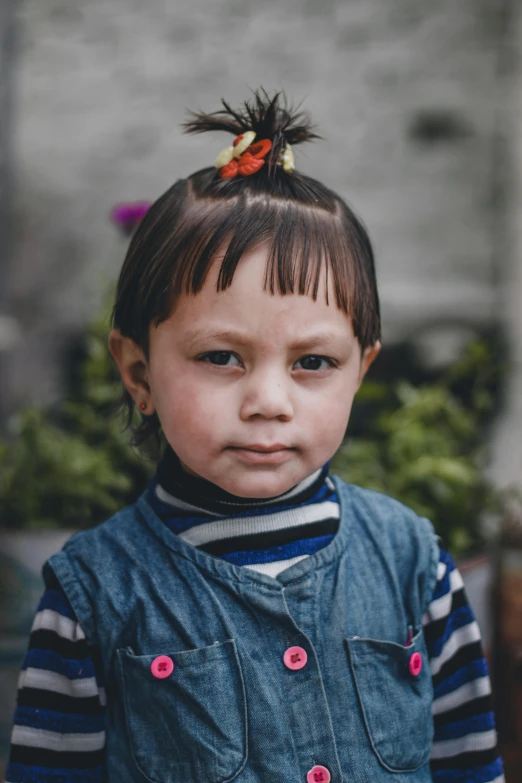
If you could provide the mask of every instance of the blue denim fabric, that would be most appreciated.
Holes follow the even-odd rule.
[[[430,523],[390,497],[349,485],[333,474],[341,510],[340,528],[329,545],[273,577],[216,558],[179,539],[160,521],[143,497],[98,527],[75,535],[47,562],[60,581],[89,639],[101,647],[107,694],[107,780],[111,783],[152,781],[156,783],[270,783],[306,783],[309,770],[315,765],[327,766],[333,783],[378,783],[382,781],[429,783],[429,759],[433,733],[431,710],[433,691],[421,621],[435,588],[438,554],[437,538]],[[289,646],[302,646],[309,657],[304,667],[295,671],[284,666],[283,653]],[[157,679],[149,668],[157,655],[171,656],[176,668],[168,678]],[[416,678],[407,667],[413,651],[422,654],[423,668]],[[409,627],[413,635],[411,646],[405,647]]]

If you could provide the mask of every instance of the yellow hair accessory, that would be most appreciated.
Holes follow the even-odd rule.
[[[290,145],[287,142],[285,149],[283,150],[279,161],[283,168],[286,173],[292,173],[295,169],[295,161],[293,151]]]
[[[243,155],[252,145],[256,137],[255,131],[245,131],[234,139],[233,143],[222,150],[217,157],[214,163],[215,168],[219,169],[221,178],[234,178],[239,172],[239,165]],[[295,163],[293,151],[290,145],[287,143],[284,149],[280,152],[277,164],[281,166],[286,173],[292,173],[295,169]],[[265,140],[253,146],[270,144],[267,150],[260,154],[254,156],[264,158],[271,146],[270,140]],[[259,164],[256,169],[260,168]]]
[[[246,132],[237,136],[232,145],[226,147],[220,152],[215,161],[214,166],[219,169],[229,164],[232,160],[234,158],[238,159],[242,154],[253,142],[256,137],[256,133],[252,131],[246,131]]]

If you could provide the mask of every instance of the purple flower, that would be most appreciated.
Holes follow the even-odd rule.
[[[129,236],[136,228],[151,205],[151,202],[142,201],[138,202],[126,202],[115,205],[111,211],[110,216],[112,222],[121,230],[124,235]]]

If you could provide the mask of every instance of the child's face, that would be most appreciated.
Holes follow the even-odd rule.
[[[337,307],[333,288],[329,282],[329,305],[325,303],[324,268],[316,302],[309,296],[272,294],[262,289],[268,249],[262,247],[243,255],[229,289],[215,292],[221,258],[214,263],[201,291],[196,295],[182,295],[170,317],[150,332],[149,362],[133,342],[113,331],[109,343],[125,384],[138,405],[146,401],[146,415],[156,410],[166,437],[187,472],[211,481],[236,496],[266,498],[283,493],[327,462],[340,446],[347,426],[353,399],[366,371],[380,349],[380,343],[362,353],[348,316]],[[265,462],[253,451],[239,451],[260,444],[268,447],[281,443],[285,448]],[[212,332],[235,332],[239,336],[212,336]],[[312,339],[327,332],[329,339]],[[292,347],[295,340],[303,341],[302,347]]]

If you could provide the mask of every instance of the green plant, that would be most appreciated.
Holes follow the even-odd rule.
[[[400,379],[392,386],[367,379],[357,396],[354,413],[365,408],[365,437],[347,438],[332,460],[332,470],[348,481],[389,494],[431,519],[445,543],[458,558],[484,545],[480,522],[485,512],[500,512],[504,499],[486,479],[486,437],[495,397],[495,386],[503,372],[494,343],[479,339],[468,345],[462,357],[438,381],[415,386]],[[133,502],[152,477],[156,455],[149,445],[149,457],[130,445],[121,414],[115,415],[115,403],[122,392],[119,374],[107,348],[108,318],[98,318],[89,326],[83,341],[83,356],[77,367],[71,395],[53,410],[24,409],[12,421],[11,443],[0,442],[0,522],[12,528],[79,527],[94,525],[128,503]]]
[[[129,435],[124,430],[122,414],[115,413],[115,404],[121,393],[119,375],[107,349],[108,322],[106,318],[98,318],[88,328],[83,343],[83,358],[79,365],[73,393],[53,410],[24,409],[11,421],[11,442],[0,442],[0,520],[5,527],[20,528],[86,527],[97,523],[135,499],[147,484],[154,470],[154,462],[129,444]]]
[[[345,440],[332,462],[332,470],[350,482],[391,495],[431,520],[440,536],[456,557],[481,549],[485,542],[481,524],[485,513],[501,513],[504,503],[504,495],[496,490],[486,476],[487,451],[485,444],[487,429],[493,411],[494,395],[493,389],[503,371],[493,344],[483,339],[469,344],[459,362],[449,368],[439,381],[415,387],[403,381],[398,381],[389,389],[383,384],[369,383],[358,395],[358,404],[378,401],[378,407],[366,437]]]

